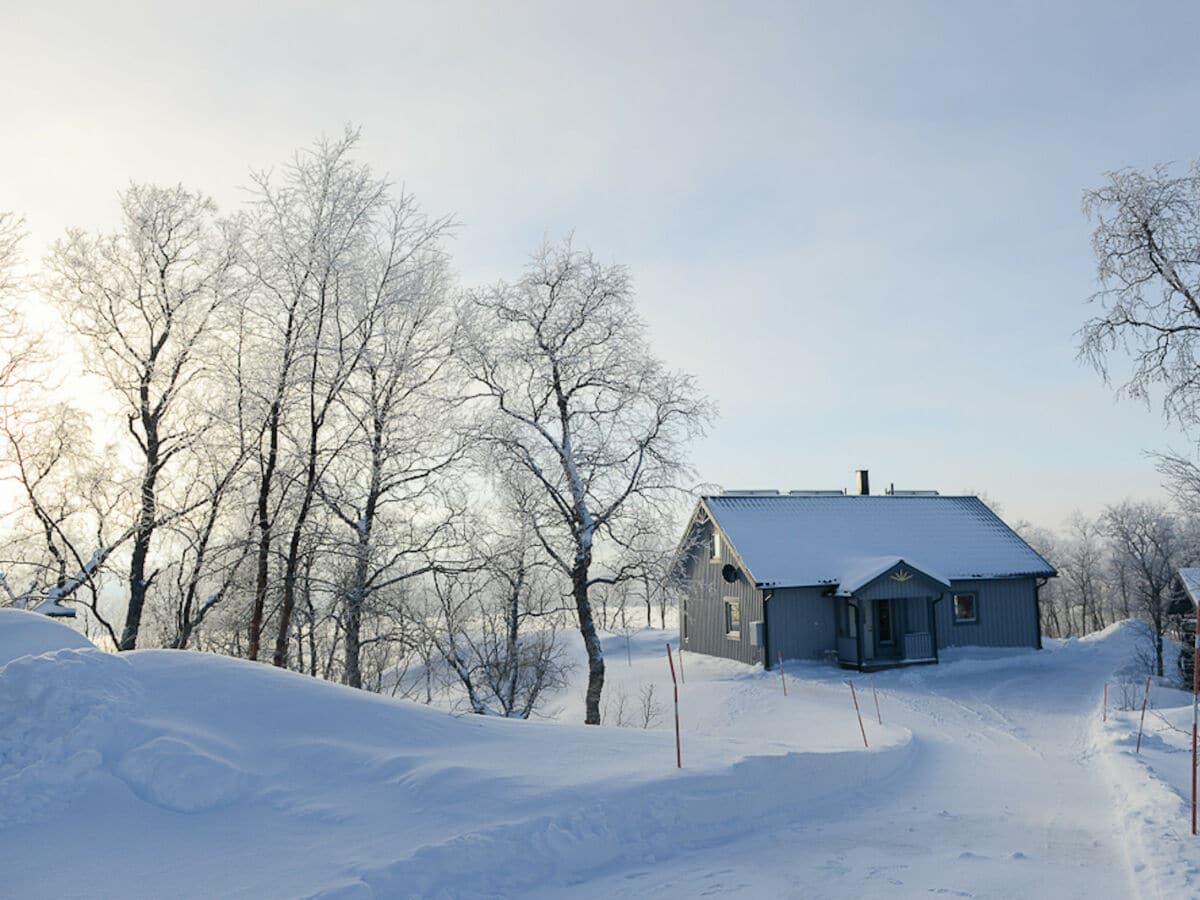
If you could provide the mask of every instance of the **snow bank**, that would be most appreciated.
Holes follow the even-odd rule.
[[[68,803],[101,768],[106,755],[118,750],[141,692],[126,660],[94,649],[86,650],[69,649],[37,656],[21,656],[0,667],[0,829],[26,823]]]
[[[902,727],[872,731],[880,746],[863,751],[847,704],[836,707],[847,741],[826,732],[821,739],[829,752],[803,752],[781,740],[756,757],[760,742],[715,731],[720,716],[701,717],[705,705],[752,711],[755,691],[776,703],[777,682],[755,680],[718,677],[706,686],[699,663],[689,672],[693,728],[713,726],[714,732],[685,734],[685,771],[674,769],[674,736],[670,728],[590,728],[579,725],[453,715],[238,660],[184,651],[140,651],[118,655],[85,648],[21,656],[0,667],[0,847],[22,845],[20,855],[2,852],[6,890],[20,896],[77,895],[91,872],[106,871],[106,888],[121,896],[496,896],[548,885],[570,885],[633,862],[664,859],[751,833],[766,823],[822,814],[838,798],[886,778],[908,764],[915,747]],[[776,737],[794,739],[807,723],[800,719],[791,731],[775,728]]]
[[[88,639],[70,627],[43,615],[19,609],[3,608],[0,612],[0,666],[21,656],[38,655],[63,649],[81,649],[95,647]]]
[[[518,896],[540,887],[579,884],[629,866],[646,866],[706,848],[716,848],[766,828],[781,828],[798,817],[819,818],[848,795],[882,785],[909,763],[915,750],[911,739],[899,745],[866,753],[787,754],[781,757],[749,757],[720,774],[684,775],[635,789],[615,789],[604,801],[565,809],[556,814],[482,829],[421,848],[406,858],[381,868],[366,870],[347,883],[315,894],[323,900],[350,900],[357,897],[477,897]]]
[[[83,646],[30,655],[31,641],[0,669],[0,863],[6,894],[25,897],[80,896],[98,883],[115,897],[391,897],[800,895],[845,898],[882,895],[1128,896],[1119,829],[1104,782],[1126,791],[1124,826],[1142,829],[1130,855],[1152,890],[1168,896],[1196,895],[1200,856],[1179,834],[1178,747],[1171,729],[1153,731],[1137,760],[1131,756],[1130,722],[1116,716],[1108,732],[1096,725],[1102,681],[1126,658],[1127,634],[1120,629],[1103,640],[1049,643],[1047,652],[955,650],[940,667],[880,672],[873,679],[818,664],[788,665],[786,697],[778,674],[685,652],[680,696],[685,769],[677,770],[663,634],[648,631],[607,641],[609,714],[615,721],[622,689],[638,722],[637,702],[653,686],[662,708],[652,728],[573,725],[581,710],[581,682],[560,698],[562,723],[461,716],[334,685],[264,665],[188,651],[139,651],[116,656]],[[856,680],[871,748],[864,750],[846,679]],[[27,618],[0,618],[0,643],[17,644],[7,627],[26,627]]]
[[[1136,743],[1141,710],[1121,711],[1109,709],[1107,724],[1097,715],[1092,735],[1096,753],[1104,770],[1127,840],[1127,854],[1144,896],[1167,898],[1200,896],[1200,838],[1190,835],[1191,745],[1191,695],[1153,683],[1151,691],[1151,710],[1147,715],[1139,752]]]

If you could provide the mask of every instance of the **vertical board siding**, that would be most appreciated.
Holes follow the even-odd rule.
[[[781,653],[785,659],[822,660],[827,651],[836,650],[838,645],[837,632],[837,602],[832,596],[821,596],[828,588],[800,588],[778,589],[767,603],[770,659],[773,663]]]
[[[1035,595],[1035,580],[1031,578],[952,582],[953,589],[935,608],[939,648],[966,646],[1020,647],[1037,647],[1039,635]],[[977,622],[955,624],[953,614],[953,593],[972,593],[976,594]]]
[[[726,541],[722,539],[719,559],[710,560],[707,539],[697,540],[685,564],[686,588],[685,596],[686,638],[681,635],[682,646],[688,650],[736,660],[750,664],[761,664],[764,660],[764,648],[752,646],[751,640],[755,623],[763,620],[762,593],[751,583],[731,552]],[[737,639],[726,636],[724,600],[736,597],[740,602],[740,635]],[[733,583],[726,582],[721,574],[722,566],[730,562],[739,568],[739,578]],[[713,526],[699,523],[696,527],[703,532]]]

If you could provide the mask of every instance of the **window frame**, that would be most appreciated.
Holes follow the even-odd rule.
[[[740,597],[723,597],[724,611],[725,638],[732,640],[741,640],[740,621]]]
[[[974,591],[966,591],[962,592],[955,592],[952,596],[951,606],[953,625],[965,625],[978,624],[979,620],[978,597],[978,592]],[[963,617],[959,615],[958,601],[960,597],[965,598],[970,597],[972,615],[969,617]]]
[[[720,562],[722,550],[720,531],[713,525],[710,531],[708,544],[709,558],[709,562]]]

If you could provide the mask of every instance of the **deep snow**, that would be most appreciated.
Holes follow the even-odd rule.
[[[661,717],[653,729],[572,725],[582,699],[563,697],[560,722],[517,722],[444,713],[241,661],[188,652],[142,651],[115,656],[92,649],[64,624],[0,610],[0,893],[16,896],[464,897],[781,896],[1174,897],[1195,895],[1200,842],[1177,840],[1168,853],[1144,851],[1146,822],[1176,821],[1180,799],[1147,760],[1130,761],[1122,717],[1100,724],[1100,685],[1130,656],[1131,630],[1118,628],[1093,640],[1048,643],[1046,651],[955,651],[939,666],[876,674],[883,725],[877,722],[869,678],[855,675],[871,747],[864,750],[843,672],[815,664],[788,664],[786,698],[777,674],[685,653],[682,698],[684,770],[676,771],[663,632],[645,631],[632,637],[632,665],[626,665],[624,637],[608,639],[609,697],[627,696],[627,717],[636,718],[637,695],[653,683]]]

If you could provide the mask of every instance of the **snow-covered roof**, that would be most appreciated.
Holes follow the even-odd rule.
[[[1194,604],[1200,601],[1200,568],[1185,567],[1178,570],[1179,577],[1182,584]]]
[[[846,591],[844,578],[861,586],[888,569],[884,562],[903,560],[938,581],[1055,575],[1056,571],[976,496],[736,496],[703,496],[702,502],[730,542],[755,582],[764,586],[840,585]]]
[[[939,574],[933,569],[911,559],[897,556],[882,556],[857,559],[850,562],[851,567],[843,572],[837,579],[839,595],[848,596],[864,587],[894,568],[904,564],[918,571],[928,579],[949,589],[951,580]]]

